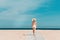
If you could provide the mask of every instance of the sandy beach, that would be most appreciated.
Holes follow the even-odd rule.
[[[26,40],[26,37],[31,36],[32,36],[32,30],[0,30],[0,40]],[[60,30],[37,30],[37,32],[39,32],[42,38],[45,40],[60,40]],[[39,35],[39,34],[35,34],[38,35]],[[31,34],[30,35],[30,33],[31,33]],[[38,38],[38,37],[37,36],[37,38]],[[40,40],[40,39],[39,38],[39,40]]]

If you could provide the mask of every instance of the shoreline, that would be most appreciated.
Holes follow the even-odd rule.
[[[0,30],[32,30],[32,28],[0,28]],[[60,28],[36,28],[36,30],[60,30]]]

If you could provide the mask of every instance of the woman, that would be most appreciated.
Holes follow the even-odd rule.
[[[32,23],[33,35],[35,35],[36,27],[36,18],[33,18],[32,21]]]

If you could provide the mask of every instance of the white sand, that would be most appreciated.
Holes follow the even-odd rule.
[[[25,40],[44,40],[43,36],[41,35],[39,31],[36,31],[35,35],[33,35],[32,31],[29,32],[24,34],[25,36]]]
[[[60,40],[60,30],[37,30],[36,35],[37,36],[33,37],[32,32],[32,30],[0,30],[0,40]]]

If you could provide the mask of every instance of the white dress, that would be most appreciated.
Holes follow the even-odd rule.
[[[33,27],[36,28],[36,25],[34,23]]]

